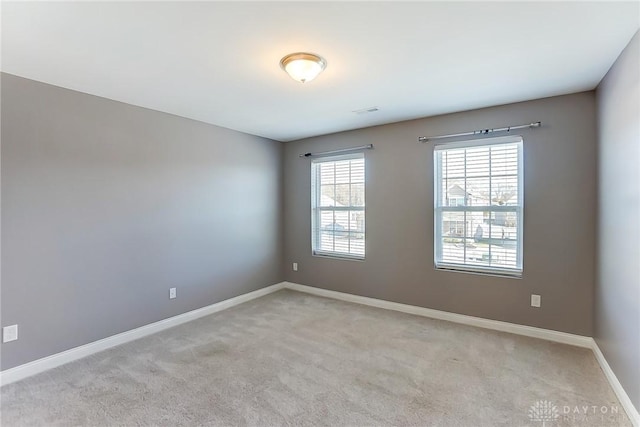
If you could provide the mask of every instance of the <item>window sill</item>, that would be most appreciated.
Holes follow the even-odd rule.
[[[345,254],[328,252],[321,252],[313,251],[312,256],[316,257],[334,259],[339,260],[354,261],[358,261],[363,262],[365,259],[365,257],[355,256]]]
[[[517,279],[522,279],[522,271],[511,271],[499,270],[487,269],[468,267],[464,267],[453,265],[440,265],[433,268],[438,271],[470,274],[495,277]]]

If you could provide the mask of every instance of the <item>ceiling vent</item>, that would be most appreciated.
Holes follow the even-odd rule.
[[[375,106],[371,107],[357,110],[353,110],[353,112],[359,115],[371,113],[379,111],[379,108]]]

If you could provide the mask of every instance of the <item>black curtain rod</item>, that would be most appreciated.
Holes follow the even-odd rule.
[[[374,147],[372,143],[367,145],[349,148],[335,150],[322,152],[314,153],[309,152],[309,153],[300,154],[299,157],[311,157],[327,155],[334,154],[343,153],[362,150],[367,149],[373,149]]]

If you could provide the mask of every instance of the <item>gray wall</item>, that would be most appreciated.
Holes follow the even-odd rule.
[[[19,324],[19,340],[1,345],[3,370],[48,355],[267,286],[281,281],[281,177],[282,144],[210,125],[2,74],[2,307],[1,325]],[[168,300],[168,288],[177,287],[178,299]]]
[[[284,274],[287,281],[349,293],[470,315],[591,336],[594,286],[596,187],[596,136],[594,91],[411,121],[312,138],[285,144],[285,239]],[[417,136],[452,133],[482,128],[527,123],[539,120],[543,122],[543,128],[521,130],[524,140],[524,271],[522,280],[433,270],[433,158],[431,145],[416,143]],[[373,142],[375,149],[366,151],[366,260],[362,262],[315,257],[311,255],[310,208],[310,159],[297,157],[299,153],[328,150],[361,145]],[[530,308],[530,296],[533,292],[542,296],[542,308]],[[291,262],[299,262],[299,272],[292,272]]]
[[[640,410],[640,32],[636,34],[597,88],[597,106],[599,138],[598,261],[598,276],[596,284],[595,337],[597,343],[636,408]]]

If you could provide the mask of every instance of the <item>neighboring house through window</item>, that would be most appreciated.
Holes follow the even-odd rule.
[[[365,255],[365,161],[363,153],[340,156],[320,158],[312,162],[312,246],[313,254],[346,258],[364,259]]]
[[[523,204],[522,139],[519,135],[497,138],[449,143],[434,146],[435,182],[435,268],[493,273],[519,276],[522,272],[522,226]]]

